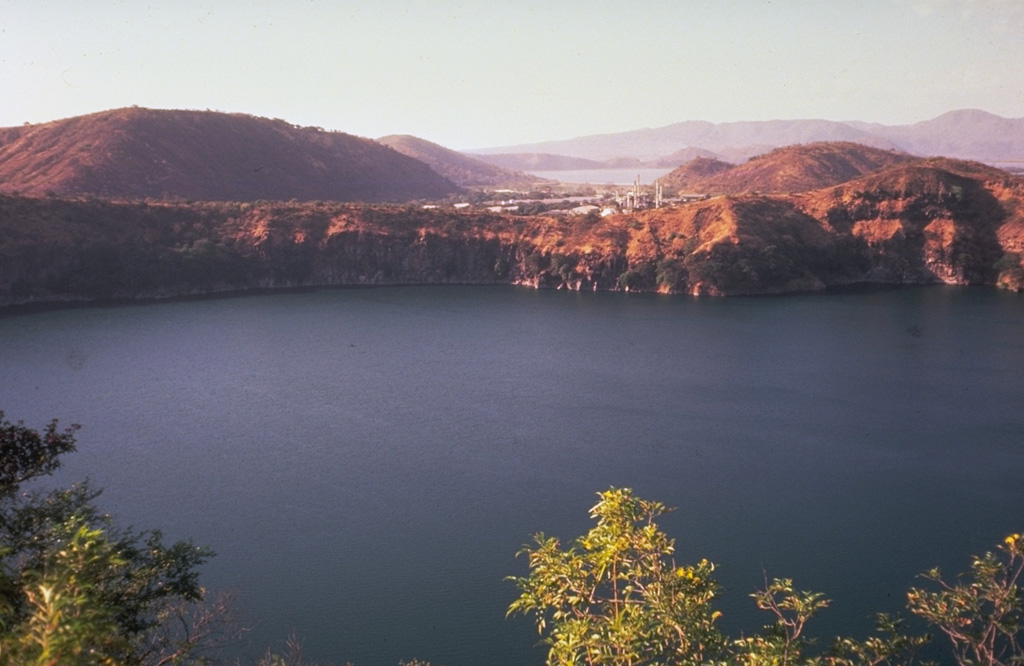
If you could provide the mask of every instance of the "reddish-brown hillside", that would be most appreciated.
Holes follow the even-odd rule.
[[[909,275],[928,276],[945,283],[968,284],[995,282],[1018,290],[1024,287],[1020,250],[1024,245],[1024,231],[1021,221],[1024,181],[1005,172],[979,163],[945,158],[930,158],[902,163],[831,188],[809,193],[793,200],[800,209],[819,220],[828,231],[863,242],[869,251],[877,257],[867,276],[870,281],[906,280]]]
[[[701,156],[692,159],[677,168],[666,176],[660,179],[662,185],[680,192],[691,192],[695,186],[701,191],[705,190],[704,184],[714,177],[733,169],[736,165],[714,158]]]
[[[735,166],[719,161],[698,158],[678,168],[661,180],[664,186],[678,191],[718,193],[738,193],[751,192],[774,193],[801,192],[839,184],[880,168],[913,158],[908,155],[849,142],[822,142],[776,149]]]
[[[417,137],[406,135],[389,135],[376,140],[403,154],[428,164],[432,169],[452,182],[461,186],[526,187],[544,180],[519,171],[508,170]]]
[[[332,285],[506,283],[569,289],[622,289],[717,295],[791,292],[860,283],[897,284],[994,284],[1024,292],[1024,179],[974,163],[932,158],[899,164],[836,186],[795,194],[726,195],[674,206],[606,216],[511,216],[471,210],[317,202],[118,202],[87,198],[78,200],[0,195],[0,306],[49,301],[160,297],[259,288]]]
[[[945,158],[929,158],[909,161],[846,182],[836,186],[807,193],[798,199],[801,208],[822,221],[832,231],[849,232],[857,222],[866,230],[871,227],[863,224],[873,221],[880,224],[894,220],[905,222],[911,219],[931,220],[955,213],[961,217],[970,214],[974,218],[987,220],[993,224],[1001,222],[1009,210],[1016,210],[1017,201],[1007,200],[1003,210],[997,200],[1005,198],[992,192],[1006,193],[1005,183],[1020,183],[1002,170],[978,163]]]
[[[214,112],[153,110],[133,107],[41,124],[0,130],[0,191],[28,194],[87,195],[117,198],[178,198],[204,200],[285,200],[398,201],[443,197],[459,189],[425,165],[371,140],[315,128],[300,128],[280,120]]]

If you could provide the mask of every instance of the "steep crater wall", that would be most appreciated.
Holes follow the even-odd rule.
[[[940,169],[904,170],[895,178],[864,177],[836,187],[795,195],[727,196],[629,215],[568,217],[514,216],[415,207],[324,203],[164,203],[0,196],[0,306],[48,302],[157,298],[270,288],[359,285],[434,284],[515,284],[549,288],[653,291],[707,295],[783,293],[859,283],[910,284],[995,284],[1015,290],[1024,289],[1021,252],[1024,247],[1023,186],[1019,180],[982,180]]]

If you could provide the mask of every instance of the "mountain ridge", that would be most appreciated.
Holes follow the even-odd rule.
[[[474,155],[501,153],[548,153],[597,160],[630,157],[646,161],[659,159],[676,151],[688,148],[711,151],[726,160],[736,162],[784,145],[825,141],[851,141],[878,148],[899,150],[921,156],[939,155],[982,161],[1006,161],[1024,158],[1024,118],[1006,118],[978,109],[962,109],[948,112],[929,120],[903,125],[886,125],[856,121],[835,121],[820,119],[718,122],[689,120],[660,127],[583,136],[570,139],[462,151]]]
[[[544,180],[513,168],[505,168],[486,159],[461,153],[412,135],[388,135],[377,139],[377,142],[387,146],[407,156],[425,163],[442,176],[462,187],[484,186],[495,187],[528,187]]]

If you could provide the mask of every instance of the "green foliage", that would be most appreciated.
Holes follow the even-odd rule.
[[[1021,257],[1019,253],[1007,252],[1001,256],[999,260],[994,265],[994,269],[997,271],[1003,271],[1021,268]]]
[[[719,632],[712,604],[720,589],[712,577],[714,565],[705,560],[691,566],[677,566],[672,557],[675,542],[660,531],[654,519],[668,510],[662,504],[637,498],[630,489],[610,488],[589,512],[598,524],[565,549],[556,538],[536,534],[534,544],[520,552],[529,556],[529,575],[512,578],[520,592],[507,611],[532,616],[548,647],[548,666],[630,666],[692,664],[751,666],[910,666],[919,662],[918,654],[931,637],[907,633],[902,617],[877,614],[875,634],[863,640],[838,636],[829,648],[819,648],[806,631],[807,623],[831,603],[821,593],[797,590],[791,579],[774,579],[752,595],[757,607],[770,613],[773,621],[760,632],[731,640]],[[993,552],[974,559],[971,571],[962,582],[947,583],[936,569],[923,575],[938,586],[938,591],[910,590],[907,607],[949,637],[958,666],[1022,666],[1023,662],[1024,601],[1019,586],[1024,570],[1024,536],[1012,534]]]
[[[530,575],[513,579],[521,592],[507,612],[534,615],[537,628],[549,646],[548,666],[579,664],[595,665],[698,664],[719,651],[724,640],[714,624],[720,614],[710,607],[719,587],[712,577],[714,566],[705,559],[692,566],[677,566],[672,558],[675,543],[658,528],[655,519],[667,510],[662,504],[635,497],[630,489],[613,488],[599,494],[600,500],[589,512],[598,524],[564,550],[557,538],[535,535],[535,546],[523,549],[529,560]]]
[[[685,288],[687,279],[687,272],[682,260],[673,258],[660,260],[656,267],[656,282],[659,288],[671,291],[677,291]]]
[[[718,286],[724,284],[728,284],[731,279],[731,275],[734,269],[732,262],[724,255],[726,251],[717,249],[713,252],[705,252],[690,254],[685,258],[684,263],[688,276],[688,281],[691,286],[700,283]]]
[[[795,590],[791,579],[775,579],[752,595],[759,609],[771,612],[775,619],[773,624],[766,627],[765,635],[755,635],[735,641],[737,663],[753,666],[785,666],[803,662],[803,650],[813,644],[813,640],[805,637],[803,633],[807,622],[818,612],[829,605],[829,601],[820,593]]]
[[[876,635],[861,641],[850,638],[837,638],[829,655],[821,661],[832,666],[891,666],[910,665],[916,663],[918,651],[930,641],[929,635],[910,636],[904,633],[904,620],[900,617],[882,613],[876,615]]]
[[[101,531],[82,526],[75,531],[62,548],[49,554],[47,561],[41,569],[28,572],[24,578],[24,592],[27,611],[25,619],[0,639],[0,663],[34,665],[63,664],[118,664],[116,655],[124,652],[124,640],[117,630],[115,618],[116,609],[102,602],[100,581],[129,563],[118,555]]]
[[[208,599],[199,584],[197,569],[212,553],[185,540],[166,546],[159,531],[135,532],[121,529],[94,504],[99,493],[84,483],[48,492],[22,492],[22,485],[56,471],[62,454],[74,451],[76,425],[61,431],[54,420],[41,432],[7,421],[0,411],[0,666],[130,666],[210,663],[211,650],[239,635],[229,598]],[[821,593],[798,590],[790,578],[775,578],[750,596],[773,620],[760,632],[732,639],[720,633],[713,604],[720,590],[707,559],[682,567],[674,561],[675,542],[658,527],[657,518],[669,511],[663,504],[638,498],[629,488],[609,488],[589,511],[596,525],[565,548],[558,539],[540,534],[520,552],[528,557],[529,574],[512,578],[520,591],[507,613],[531,616],[548,649],[547,666],[700,666],[911,666],[930,637],[907,634],[902,618],[881,614],[876,617],[876,634],[864,640],[838,636],[829,648],[819,649],[805,630],[810,620],[831,604]],[[931,586],[909,590],[907,608],[946,637],[957,666],[1024,666],[1024,536],[1012,533],[992,552],[973,558],[970,570],[950,582],[936,568],[921,575]],[[284,652],[266,652],[258,666],[313,666],[304,660],[299,643],[291,637]],[[557,253],[550,257],[551,271],[570,272],[573,261]],[[414,660],[400,666],[430,666]]]
[[[3,454],[0,476],[0,666],[28,664],[140,664],[199,663],[193,658],[203,646],[226,636],[227,608],[214,612],[202,603],[204,594],[199,585],[197,568],[213,554],[185,540],[166,546],[159,531],[135,532],[118,528],[110,517],[99,511],[94,502],[99,493],[84,483],[48,492],[20,492],[22,484],[57,469],[60,455],[75,450],[74,427],[60,431],[55,420],[41,434],[19,423],[9,423],[0,414],[0,450]],[[186,640],[166,626],[170,621],[186,628]]]
[[[74,425],[63,431],[58,431],[57,420],[51,421],[42,433],[25,427],[21,421],[15,424],[5,420],[3,411],[0,411],[0,494],[15,492],[20,485],[29,479],[50,474],[59,467],[59,456],[74,450],[74,432],[80,426]]]
[[[876,634],[862,641],[848,637],[837,637],[827,651],[812,651],[817,641],[805,635],[804,631],[808,621],[832,603],[820,593],[795,590],[791,579],[774,579],[772,583],[751,595],[759,609],[769,611],[775,618],[773,623],[765,627],[763,633],[739,639],[733,643],[729,662],[746,666],[909,666],[915,663],[918,651],[931,640],[927,635],[913,636],[904,633],[903,618],[882,613],[876,616]]]
[[[720,244],[711,249],[687,256],[685,262],[691,284],[702,283],[713,286],[723,292],[757,292],[772,288],[787,288],[790,282],[807,276],[806,267],[819,267],[825,263],[818,252],[793,243],[787,243],[782,245],[768,244],[761,246]]]
[[[559,253],[553,253],[550,258],[550,266],[549,270],[560,278],[563,282],[568,283],[578,276],[575,269],[576,262],[571,258]]]
[[[617,284],[620,289],[627,290],[633,290],[639,288],[643,282],[643,275],[637,270],[630,269],[621,273],[617,279]]]
[[[948,638],[957,663],[961,665],[1007,666],[1024,664],[1024,598],[1021,593],[1021,578],[1024,573],[1024,536],[1012,533],[993,551],[972,559],[971,570],[954,581],[947,581],[937,568],[921,575],[932,583],[936,589],[928,590],[913,587],[908,594],[908,606],[912,613],[926,620]]]

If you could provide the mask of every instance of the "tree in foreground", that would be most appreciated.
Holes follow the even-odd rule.
[[[587,665],[640,666],[647,664],[700,664],[721,653],[725,641],[715,624],[719,614],[710,604],[720,589],[712,576],[714,566],[705,559],[692,566],[678,566],[672,558],[675,542],[659,529],[655,519],[667,510],[664,505],[637,498],[630,489],[610,489],[599,494],[600,500],[589,512],[598,525],[564,549],[557,538],[535,535],[535,546],[523,549],[529,560],[530,575],[513,579],[521,594],[511,605],[508,612],[534,615],[538,631],[546,634],[549,666]]]
[[[934,584],[935,590],[912,588],[908,594],[908,606],[912,612],[936,627],[948,640],[957,664],[961,666],[1018,666],[1024,663],[1024,597],[1020,588],[1024,571],[1024,534],[1011,534],[993,551],[973,558],[970,570],[953,582],[945,580],[937,568],[921,575]]]
[[[772,621],[759,632],[732,639],[721,634],[715,623],[720,614],[712,606],[719,589],[712,576],[715,566],[705,560],[681,567],[672,559],[676,544],[659,529],[654,519],[668,510],[662,504],[637,498],[630,489],[612,489],[599,493],[599,501],[589,512],[598,524],[564,549],[558,539],[539,534],[521,553],[528,555],[530,574],[512,578],[520,593],[507,612],[532,615],[549,648],[547,666],[694,666],[698,664],[749,666],[909,666],[920,662],[917,656],[930,637],[908,633],[903,618],[886,614],[876,616],[876,634],[864,640],[838,636],[829,646],[818,647],[805,631],[809,621],[830,603],[821,593],[797,590],[790,579],[774,579],[752,595],[757,607],[769,613]],[[975,559],[966,580],[948,584],[936,570],[923,575],[938,586],[937,592],[913,589],[908,593],[908,610],[930,623],[950,639],[958,666],[1024,666],[1021,644],[1024,603],[1019,586],[1024,572],[1024,537],[1014,533],[995,552]]]
[[[41,432],[7,421],[0,411],[0,666],[105,664],[150,665],[204,663],[204,649],[214,647],[235,632],[230,605],[222,598],[207,601],[198,580],[198,568],[212,553],[185,540],[166,546],[159,531],[136,532],[119,529],[108,515],[100,513],[94,502],[99,493],[84,483],[48,492],[22,492],[23,484],[50,474],[60,466],[59,456],[74,451],[76,425],[61,431],[54,420]]]

